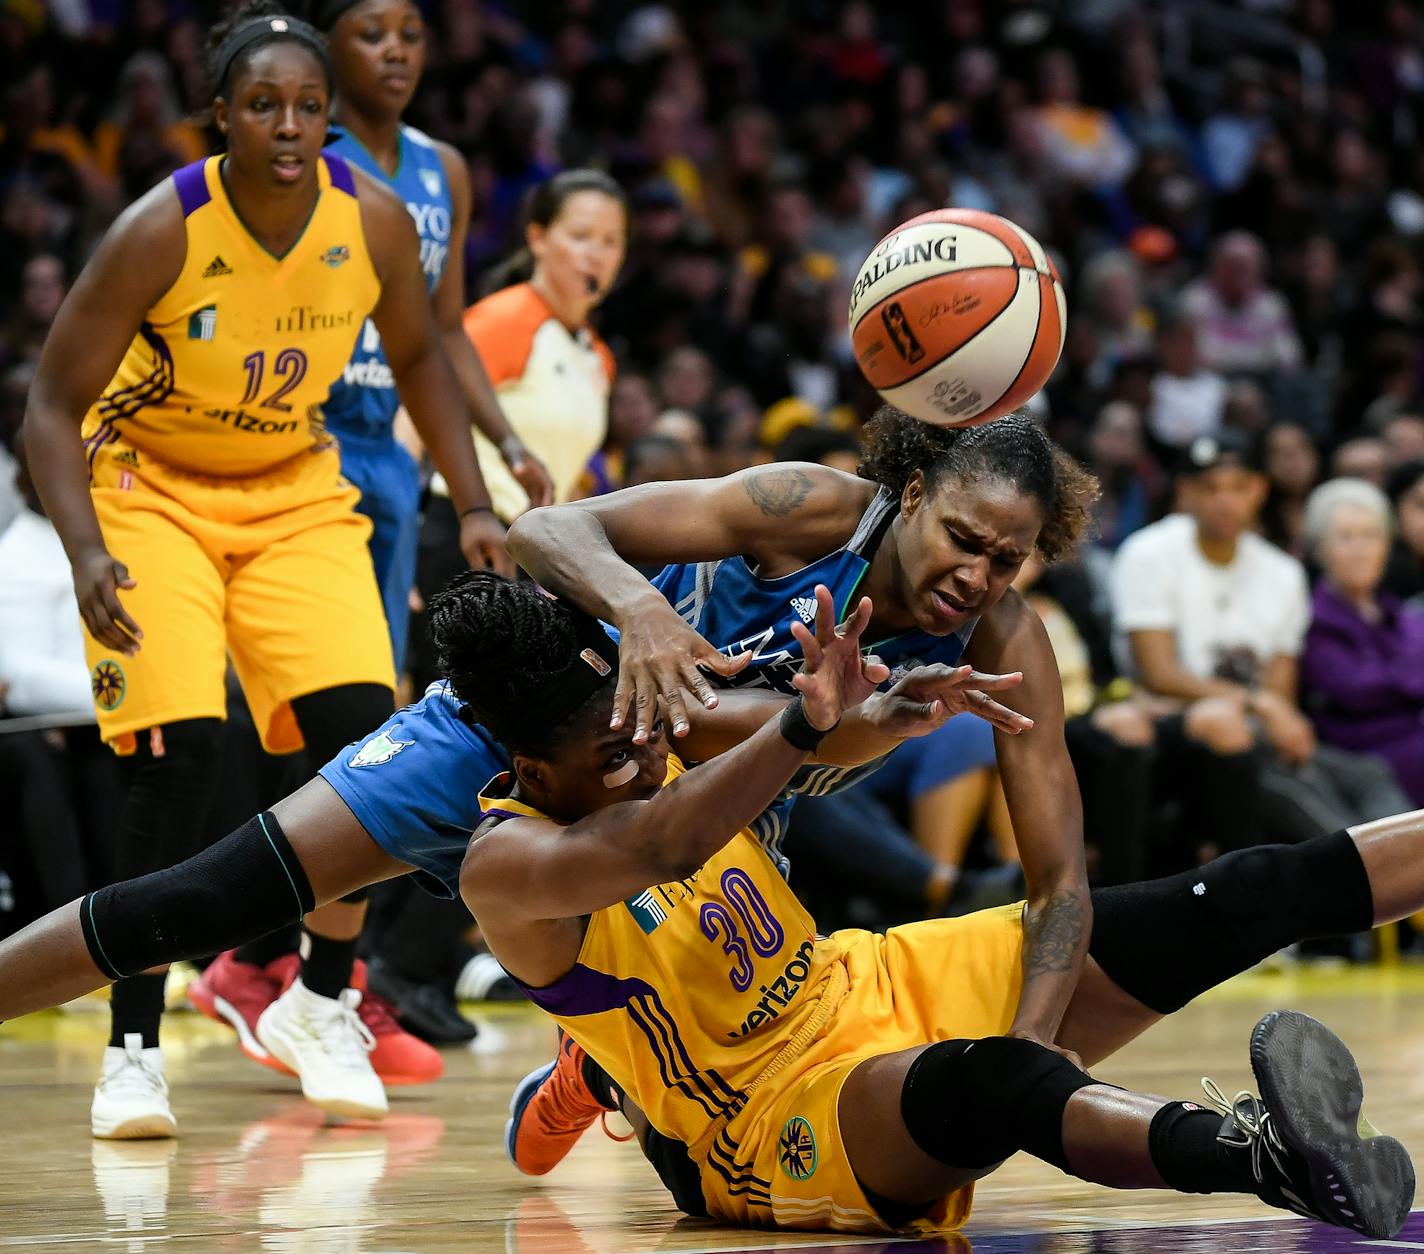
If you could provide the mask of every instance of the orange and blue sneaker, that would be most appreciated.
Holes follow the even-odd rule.
[[[565,1158],[586,1129],[618,1106],[601,1101],[590,1082],[589,1071],[598,1069],[583,1049],[560,1029],[557,1059],[531,1072],[516,1087],[510,1100],[510,1117],[505,1126],[505,1149],[512,1163],[525,1175],[544,1175]],[[604,1123],[604,1130],[613,1140],[626,1141],[633,1135],[617,1136]]]

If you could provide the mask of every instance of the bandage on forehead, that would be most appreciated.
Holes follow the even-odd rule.
[[[573,714],[604,686],[615,681],[619,665],[618,646],[599,621],[591,616],[575,611],[573,615],[576,638],[575,650],[569,662],[561,669],[547,673],[529,688],[520,709],[508,715],[503,728],[491,728],[500,739],[507,739],[516,744],[536,743]]]

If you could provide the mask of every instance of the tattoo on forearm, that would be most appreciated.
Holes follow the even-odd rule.
[[[784,516],[796,510],[805,500],[814,485],[812,477],[802,470],[788,469],[750,475],[745,481],[745,488],[750,497],[763,513],[769,516]]]
[[[1066,889],[1055,893],[1031,921],[1025,938],[1026,956],[1025,977],[1029,979],[1041,974],[1059,973],[1071,970],[1086,940],[1087,912],[1085,899],[1081,894]]]

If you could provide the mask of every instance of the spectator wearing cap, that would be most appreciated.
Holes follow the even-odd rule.
[[[1210,252],[1208,276],[1189,285],[1182,298],[1184,312],[1197,326],[1202,361],[1207,367],[1228,374],[1267,374],[1299,369],[1302,361],[1302,348],[1285,298],[1265,284],[1266,254],[1258,238],[1246,231],[1232,231],[1218,239]]]
[[[1360,753],[1375,754],[1388,763],[1415,807],[1424,806],[1424,611],[1409,608],[1380,586],[1390,548],[1391,514],[1389,499],[1375,486],[1361,480],[1336,479],[1313,491],[1306,509],[1306,535],[1323,573],[1312,594],[1312,616],[1300,665],[1301,700],[1322,742]]]
[[[1389,772],[1377,760],[1317,744],[1313,728],[1296,703],[1299,658],[1309,621],[1309,593],[1302,565],[1252,531],[1267,492],[1266,480],[1252,460],[1249,442],[1233,431],[1193,441],[1182,460],[1178,496],[1183,510],[1136,533],[1119,549],[1110,571],[1110,594],[1122,661],[1149,693],[1181,703],[1214,702],[1218,734],[1248,745],[1260,739],[1260,830],[1252,838],[1304,839],[1395,812],[1406,802]]]

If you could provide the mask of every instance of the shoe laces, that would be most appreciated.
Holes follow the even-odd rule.
[[[333,1008],[325,1012],[314,1026],[316,1036],[325,1051],[339,1064],[360,1066],[367,1065],[367,1056],[375,1047],[375,1039],[370,1029],[362,1020],[358,1009],[364,996],[359,990],[347,988],[342,991]]]
[[[581,1076],[582,1049],[575,1045],[571,1050],[561,1041],[559,1060],[542,1089],[538,1110],[540,1120],[550,1132],[579,1131],[585,1129],[604,1108],[597,1101],[589,1091]]]
[[[1271,1114],[1257,1095],[1243,1089],[1229,1103],[1222,1090],[1209,1078],[1203,1077],[1201,1083],[1209,1104],[1220,1113],[1231,1118],[1240,1133],[1240,1139],[1221,1137],[1223,1143],[1237,1148],[1249,1150],[1252,1171],[1258,1185],[1265,1184],[1264,1158],[1268,1157],[1278,1173],[1289,1180],[1288,1152],[1274,1125]]]
[[[123,1064],[103,1078],[103,1088],[111,1095],[140,1095],[156,1093],[166,1098],[168,1091],[168,1084],[162,1068],[139,1052],[131,1051],[125,1048]]]

